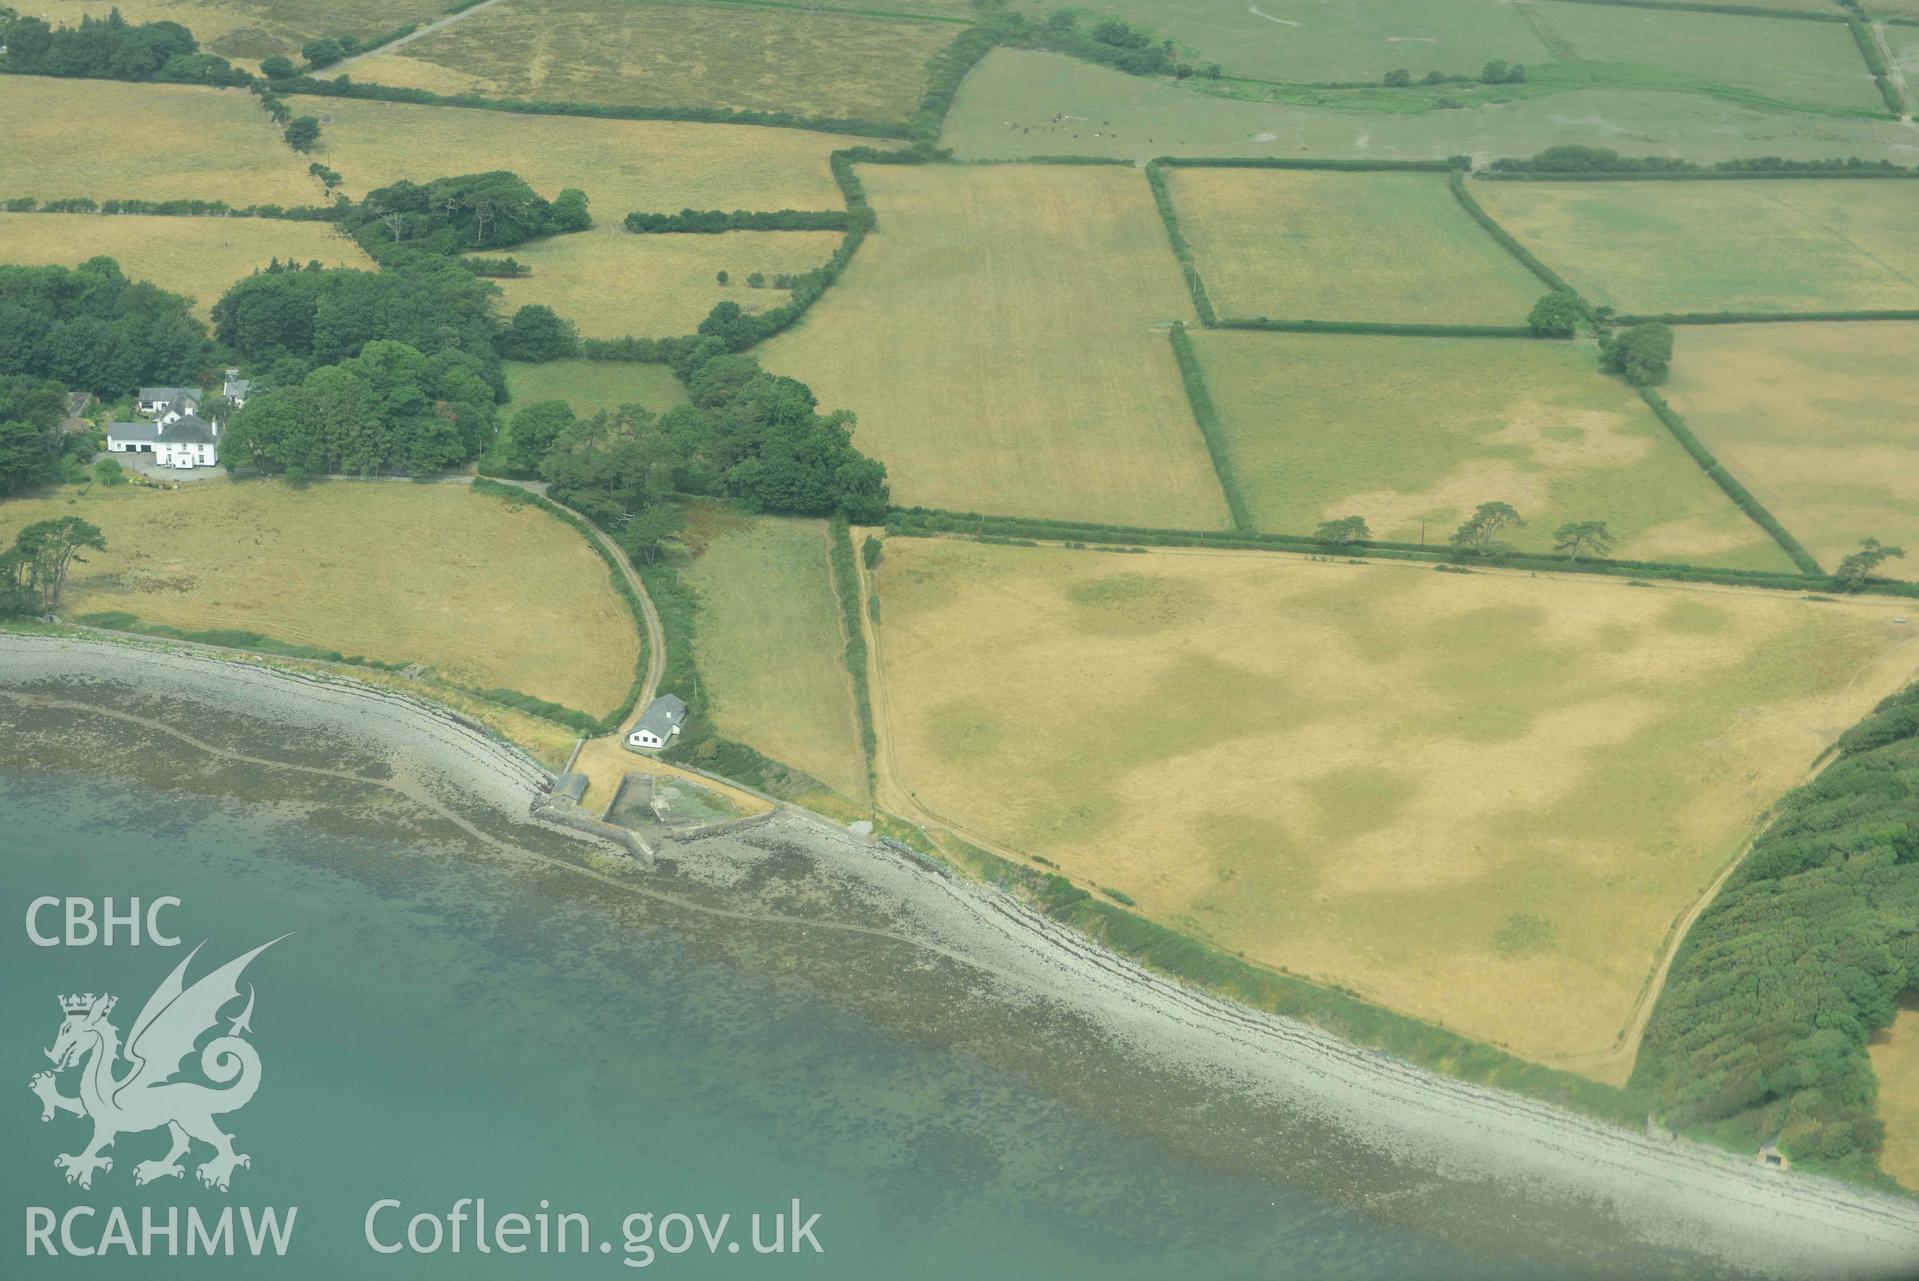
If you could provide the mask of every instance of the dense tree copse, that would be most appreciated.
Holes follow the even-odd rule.
[[[1876,1086],[1865,1047],[1870,1036],[1893,1022],[1896,998],[1919,980],[1919,749],[1919,685],[1881,703],[1872,716],[1844,734],[1825,772],[1779,801],[1771,823],[1684,940],[1648,1025],[1632,1082],[1660,1099],[1666,1125],[1698,1129],[1749,1148],[1774,1138],[1795,1163],[1869,1177],[1885,1128],[1874,1109]]]
[[[66,389],[56,381],[24,375],[0,376],[0,494],[12,495],[29,488],[51,483],[58,478],[61,454],[58,426],[65,412]]]
[[[0,370],[55,379],[70,387],[110,396],[124,394],[141,385],[186,385],[198,377],[207,363],[208,345],[205,327],[191,315],[188,300],[147,283],[129,281],[112,258],[96,257],[75,268],[0,266]]]
[[[426,255],[445,256],[510,247],[541,236],[582,230],[591,226],[585,195],[577,189],[566,189],[551,203],[509,170],[441,178],[424,184],[403,181],[369,192],[365,200],[345,212],[341,225],[378,261],[387,266]]]
[[[428,355],[457,350],[480,361],[490,380],[497,380],[496,325],[490,310],[495,288],[450,259],[424,259],[379,272],[277,263],[235,284],[213,308],[217,339],[251,364],[267,369],[286,361],[286,368],[272,368],[273,381],[280,386],[301,381],[311,368],[356,356],[368,341],[392,339]]]
[[[471,460],[493,441],[495,392],[486,366],[476,357],[451,348],[428,355],[400,341],[367,341],[357,355],[310,371],[301,382],[258,394],[232,415],[222,440],[222,461],[232,470],[244,465],[298,477],[324,474],[431,473]]]
[[[163,81],[217,85],[245,85],[253,79],[221,58],[200,52],[191,30],[175,22],[128,23],[115,8],[105,18],[83,17],[78,27],[51,27],[42,18],[18,16],[12,10],[0,9],[0,44],[7,51],[0,58],[0,68],[20,73],[142,81]]]

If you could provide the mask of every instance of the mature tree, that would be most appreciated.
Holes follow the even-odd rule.
[[[1589,520],[1562,524],[1554,533],[1554,548],[1576,561],[1586,554],[1604,557],[1613,547],[1615,538],[1604,521]]]
[[[578,350],[577,331],[572,322],[560,317],[549,307],[539,304],[527,304],[517,311],[500,337],[499,346],[502,355],[510,359],[534,362],[543,362],[573,356]]]
[[[320,137],[320,122],[316,116],[299,116],[291,120],[283,131],[283,139],[297,151],[305,152],[310,150]]]
[[[1862,591],[1873,572],[1888,559],[1904,559],[1905,549],[1882,544],[1874,537],[1861,540],[1861,550],[1846,557],[1840,564],[1834,575],[1836,582],[1847,591]]]
[[[547,400],[529,404],[515,412],[503,437],[501,453],[505,466],[517,475],[534,476],[539,474],[541,461],[554,444],[577,420],[568,402],[560,400]]]
[[[283,55],[274,55],[264,59],[260,64],[261,73],[271,79],[281,79],[293,76],[296,70],[292,61]]]
[[[1578,302],[1569,294],[1555,290],[1543,296],[1535,303],[1528,317],[1528,324],[1533,333],[1544,337],[1569,338],[1574,337],[1582,317]]]
[[[1479,505],[1472,516],[1462,523],[1451,536],[1450,541],[1454,547],[1483,556],[1493,554],[1501,548],[1497,535],[1508,527],[1524,527],[1526,523],[1512,506],[1503,502],[1491,502]]]
[[[588,230],[594,225],[588,209],[589,202],[586,194],[580,188],[566,188],[561,190],[552,204],[551,221],[551,230],[556,233],[568,233]]]
[[[1405,69],[1395,69],[1387,72],[1383,78],[1384,85],[1388,87],[1404,87],[1412,84],[1412,77],[1410,71]]]
[[[1349,516],[1344,518],[1326,521],[1320,524],[1314,534],[1315,540],[1325,544],[1342,546],[1371,539],[1371,534],[1365,518],[1358,516]]]
[[[311,39],[303,45],[301,50],[302,56],[311,67],[318,68],[328,66],[341,60],[345,55],[345,49],[340,40],[329,37]]]
[[[657,559],[663,543],[677,533],[683,523],[678,510],[667,502],[652,502],[620,523],[618,540],[629,555],[650,564]]]
[[[1657,321],[1631,326],[1614,336],[1602,346],[1602,367],[1619,374],[1636,387],[1654,386],[1664,381],[1668,373],[1673,346],[1673,331],[1669,325]]]
[[[722,269],[716,272],[716,282],[723,286],[729,284],[730,280],[730,275],[727,270]]]
[[[1480,76],[1481,82],[1485,84],[1498,84],[1505,83],[1510,73],[1509,65],[1505,61],[1494,59],[1485,64]]]
[[[92,472],[95,481],[103,486],[112,487],[127,483],[128,477],[126,470],[118,461],[110,458],[101,458],[94,465]]]
[[[10,495],[35,486],[51,483],[58,478],[60,457],[58,424],[64,412],[66,393],[58,382],[26,376],[0,377],[0,490]]]
[[[26,583],[33,591],[41,613],[51,613],[57,604],[72,563],[85,560],[77,554],[84,549],[104,550],[107,542],[99,528],[82,518],[70,516],[26,525],[16,537],[14,546]]]

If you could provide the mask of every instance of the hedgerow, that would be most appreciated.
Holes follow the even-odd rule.
[[[850,213],[845,210],[809,210],[747,211],[695,210],[688,208],[676,214],[629,212],[624,219],[625,230],[635,233],[681,233],[714,234],[730,231],[822,230],[843,231],[850,226]]]
[[[855,708],[870,794],[876,786],[875,766],[877,746],[868,674],[868,650],[862,626],[861,591],[849,526],[843,517],[835,517],[829,522],[831,568],[845,635],[843,659],[853,685]]]
[[[1169,331],[1172,347],[1194,417],[1204,440],[1235,528],[1243,532],[1253,532],[1255,524],[1232,464],[1224,432],[1190,339],[1182,324],[1174,324]]]
[[[1181,268],[1198,316],[1203,325],[1210,327],[1218,325],[1218,318],[1194,259],[1193,253],[1180,228],[1175,204],[1160,161],[1155,160],[1145,165],[1145,174],[1159,213],[1166,230],[1173,253]]]

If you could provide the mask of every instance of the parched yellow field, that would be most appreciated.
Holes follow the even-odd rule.
[[[254,204],[309,205],[324,203],[322,185],[306,172],[310,161],[289,148],[251,94],[241,90],[28,76],[0,76],[0,119],[7,122],[0,174],[0,198],[180,199],[222,200],[235,207]]]
[[[706,6],[626,0],[517,0],[493,7],[401,47],[357,61],[351,67],[355,80],[452,94],[619,105],[675,105],[785,111],[807,116],[901,121],[913,109],[922,91],[926,61],[961,30],[953,24],[772,7]]]
[[[24,10],[56,24],[78,25],[83,16],[103,17],[109,8],[117,8],[129,22],[174,21],[192,30],[202,49],[237,61],[255,61],[279,53],[297,58],[302,44],[316,37],[350,35],[363,40],[376,38],[406,23],[425,23],[443,15],[447,0],[126,0],[104,5],[97,0],[36,0]]]
[[[878,574],[882,788],[992,842],[1051,859],[1077,880],[1123,890],[1151,917],[1216,944],[1545,1061],[1607,1050],[1628,1021],[1671,925],[1743,846],[1761,812],[1844,730],[1919,668],[1919,629],[1891,622],[1910,605],[1871,599],[1824,604],[1785,594],[1514,574],[1442,575],[1425,566],[1349,565],[1250,553],[1169,551],[1141,555],[892,538]]]
[[[31,521],[75,515],[99,525],[109,544],[105,553],[91,552],[70,578],[60,611],[67,617],[118,611],[187,631],[235,629],[389,662],[419,662],[451,680],[478,688],[506,688],[597,715],[618,707],[633,681],[640,644],[633,619],[610,582],[607,567],[575,531],[530,505],[518,509],[462,486],[336,481],[297,489],[276,481],[237,483],[213,478],[170,491],[92,488],[70,503],[66,497],[0,502],[0,540]]]
[[[1455,324],[1521,324],[1544,287],[1464,212],[1448,188],[1447,175],[1434,173],[1364,173],[1228,168],[1170,168],[1167,172],[1183,231],[1216,309],[1223,317]]]
[[[865,761],[858,740],[838,606],[829,572],[827,535],[822,522],[772,519],[751,520],[719,510],[704,510],[688,535],[697,552],[681,575],[699,599],[698,660],[713,722],[721,733],[809,774],[847,798],[863,803],[867,794]]]
[[[1259,528],[1268,532],[1311,534],[1320,522],[1358,514],[1380,540],[1442,544],[1480,502],[1511,503],[1529,523],[1502,536],[1519,550],[1551,551],[1555,529],[1565,522],[1604,520],[1618,541],[1613,556],[1792,573],[1793,567],[1773,539],[1736,508],[1628,386],[1599,372],[1593,346],[1514,340],[1195,331],[1191,337],[1221,422],[1227,453]]]
[[[838,232],[730,232],[715,234],[631,234],[616,225],[603,224],[589,231],[552,237],[512,249],[510,255],[533,270],[532,276],[494,281],[503,289],[502,314],[528,304],[543,304],[576,323],[582,336],[599,338],[676,336],[692,332],[718,302],[731,299],[750,312],[782,305],[788,293],[770,286],[754,290],[745,283],[750,272],[800,274],[829,260],[842,238]],[[719,285],[716,274],[723,269],[731,275],[730,285]]]
[[[195,300],[195,313],[206,320],[214,303],[236,282],[276,258],[373,269],[373,263],[355,243],[325,223],[243,218],[76,214],[0,214],[0,258],[15,264],[71,266],[101,254],[115,258],[129,279],[146,280]]]
[[[1225,504],[1185,397],[1163,326],[1193,312],[1145,181],[1137,171],[1102,167],[868,167],[859,172],[880,221],[839,281],[798,327],[762,348],[765,367],[809,383],[825,405],[856,411],[858,445],[887,464],[896,502],[957,510],[1188,528],[1224,527]]]
[[[1867,536],[1909,549],[1909,558],[1887,562],[1880,572],[1889,577],[1919,578],[1919,323],[1863,322],[1686,327],[1679,329],[1668,398],[1719,458],[1825,566],[1835,565]]]
[[[1919,240],[1911,232],[1919,222],[1919,182],[1900,180],[1754,180],[1750,181],[1477,182],[1472,189],[1486,210],[1520,241],[1596,303],[1610,304],[1627,313],[1919,309]]]
[[[1877,1109],[1886,1127],[1885,1144],[1880,1156],[1880,1166],[1909,1190],[1919,1190],[1919,1001],[1909,995],[1901,1004],[1892,1027],[1869,1042],[1868,1055],[1879,1086]]]
[[[585,190],[596,221],[617,226],[630,211],[676,212],[682,209],[839,209],[845,204],[827,166],[831,151],[849,145],[846,136],[748,126],[524,115],[487,110],[337,99],[309,99],[324,125],[316,156],[343,175],[343,189],[354,198],[400,179],[419,180],[506,168],[550,198],[566,186]]]

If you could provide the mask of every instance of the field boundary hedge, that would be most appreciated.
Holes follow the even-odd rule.
[[[1449,176],[1449,186],[1462,208],[1501,245],[1553,291],[1567,294],[1575,300],[1583,311],[1590,315],[1592,308],[1575,288],[1518,241],[1483,208],[1467,188],[1464,172],[1454,169]]]
[[[1890,72],[1876,38],[1858,12],[1849,12],[1845,18],[1856,45],[1891,116],[1897,120],[1905,115],[1905,105],[1901,94],[1891,79]]]
[[[1168,331],[1173,351],[1191,411],[1204,440],[1220,487],[1236,530],[1248,533],[1255,532],[1256,526],[1230,458],[1225,436],[1195,351],[1183,325],[1175,323]]]
[[[1591,5],[1685,11],[1711,14],[1779,18],[1789,20],[1827,22],[1846,22],[1846,16],[1837,12],[1806,10],[1783,10],[1754,5],[1705,3],[1701,0],[1559,0],[1566,3],[1582,3]]]
[[[781,128],[886,139],[908,139],[908,125],[849,118],[807,117],[793,113],[740,108],[608,105],[566,101],[514,101],[469,94],[445,95],[423,90],[301,76],[273,83],[276,93],[393,102],[412,105],[452,107],[517,114],[648,121],[655,120]]]
[[[293,221],[338,221],[345,215],[342,206],[283,206],[270,204],[233,207],[222,201],[113,199],[97,201],[90,197],[68,197],[45,199],[30,197],[0,198],[0,211],[12,213],[79,214],[225,218],[230,217]]]
[[[1260,157],[1192,157],[1160,156],[1149,163],[1164,168],[1200,168],[1318,170],[1342,172],[1450,172],[1464,169],[1471,162],[1469,157],[1427,161],[1408,160],[1322,159],[1303,159]]]
[[[606,716],[598,719],[577,713],[582,724],[564,721],[559,722],[591,733],[606,734],[618,731],[636,706],[643,690],[649,657],[647,653],[647,624],[643,605],[626,578],[622,564],[602,545],[592,525],[583,517],[557,502],[532,490],[479,476],[472,481],[471,488],[478,493],[499,497],[512,504],[529,503],[573,528],[607,567],[615,589],[629,611],[640,642],[634,678],[620,706]]]
[[[866,772],[869,796],[875,796],[877,789],[876,767],[877,743],[870,688],[868,648],[863,628],[862,592],[849,525],[841,515],[829,520],[830,555],[829,567],[840,610],[844,636],[843,661],[853,686],[855,709]]]
[[[1176,206],[1160,161],[1154,160],[1144,167],[1145,176],[1153,196],[1175,258],[1181,268],[1199,320],[1206,327],[1217,327],[1218,318],[1189,244],[1180,228]]]
[[[1220,320],[1214,327],[1229,330],[1413,337],[1460,337],[1538,339],[1546,337],[1527,326],[1461,325],[1348,321],[1276,320],[1262,316],[1257,318]]]
[[[1769,534],[1794,563],[1808,576],[1824,577],[1827,573],[1797,540],[1717,459],[1680,416],[1659,393],[1650,387],[1641,386],[1637,389],[1645,402],[1678,442],[1705,472],[1745,514]]]
[[[1680,562],[1650,562],[1600,558],[1575,560],[1551,553],[1513,553],[1485,557],[1444,547],[1380,541],[1327,545],[1308,535],[1132,527],[1039,518],[1005,517],[922,508],[895,507],[888,515],[888,536],[959,536],[999,542],[1034,540],[1102,545],[1111,550],[1151,546],[1174,546],[1305,553],[1345,558],[1412,561],[1454,568],[1474,566],[1769,588],[1794,591],[1842,590],[1830,576],[1695,566]],[[1877,594],[1919,598],[1919,584],[1873,578],[1865,590]]]
[[[1739,312],[1693,313],[1623,314],[1613,317],[1615,324],[1630,325],[1653,322],[1671,325],[1717,325],[1783,323],[1877,321],[1919,321],[1919,310],[1879,310],[1854,312],[1842,311],[1779,313],[1743,313]]]
[[[1919,179],[1919,170],[1860,168],[1828,169],[1672,170],[1542,171],[1499,169],[1482,169],[1474,174],[1476,180],[1503,182],[1678,182],[1701,181],[1753,181]],[[1569,3],[1589,3],[1593,0],[1560,0]]]
[[[845,231],[850,227],[851,215],[848,210],[801,210],[785,209],[776,211],[722,210],[696,210],[689,208],[674,214],[638,211],[629,212],[624,220],[625,231],[636,234],[718,234],[730,231],[830,230]]]

